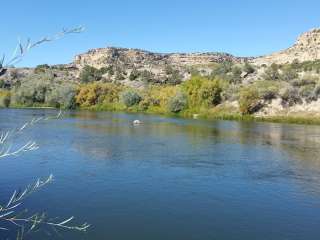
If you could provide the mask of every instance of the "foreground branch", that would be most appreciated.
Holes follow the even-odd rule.
[[[53,41],[58,40],[69,34],[75,34],[80,33],[84,31],[84,27],[80,26],[75,28],[69,29],[64,29],[60,32],[50,37],[45,37],[37,41],[33,42],[29,39],[27,39],[26,43],[22,43],[20,39],[18,39],[18,43],[11,57],[7,59],[6,55],[3,55],[1,59],[0,60],[0,76],[6,73],[6,68],[16,64],[21,61],[26,54],[32,49],[44,43]]]
[[[10,140],[15,140],[14,138],[16,137],[28,128],[41,121],[47,121],[53,119],[59,119],[62,115],[62,111],[60,110],[58,114],[54,116],[44,117],[33,118],[31,121],[24,123],[21,127],[0,133],[0,159],[3,158],[11,156],[17,156],[22,153],[37,150],[39,147],[35,141],[30,141],[28,142],[24,145],[16,149],[12,150],[12,145],[8,144]]]
[[[66,219],[60,221],[48,218],[45,213],[37,213],[27,216],[27,210],[25,209],[21,211],[20,209],[22,205],[23,200],[46,185],[53,181],[53,177],[51,174],[47,179],[43,180],[38,179],[35,184],[27,186],[22,192],[14,191],[12,195],[7,204],[3,205],[0,205],[0,223],[5,222],[10,225],[19,229],[18,234],[18,239],[22,239],[25,233],[29,233],[37,230],[42,226],[49,226],[56,232],[60,229],[81,231],[85,232],[90,226],[89,224],[85,223],[77,225],[71,224],[74,219],[73,216]],[[9,227],[0,227],[0,230],[4,230],[9,231]]]

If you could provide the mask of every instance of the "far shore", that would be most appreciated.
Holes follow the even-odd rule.
[[[143,111],[135,109],[113,109],[94,106],[93,107],[83,108],[77,108],[72,110],[81,111],[104,112],[136,113],[152,115],[158,115],[170,117],[175,117],[191,119],[216,120],[240,121],[247,122],[262,122],[279,123],[290,124],[313,125],[320,125],[320,117],[316,117],[309,115],[293,115],[265,116],[244,115],[236,113],[221,113],[209,114],[211,113],[199,114],[181,113],[175,114],[163,113],[159,112]],[[50,109],[54,110],[55,109],[60,109],[48,106],[14,106],[6,109]]]

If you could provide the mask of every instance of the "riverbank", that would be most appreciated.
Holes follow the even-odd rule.
[[[254,122],[260,122],[281,123],[292,124],[315,125],[320,125],[320,117],[316,117],[309,115],[304,116],[300,115],[292,115],[266,116],[245,115],[238,113],[234,112],[218,111],[207,111],[198,113],[194,113],[187,111],[177,113],[173,113],[151,110],[144,111],[138,108],[133,107],[129,108],[114,106],[97,106],[85,107],[77,108],[77,110],[95,111],[100,112],[106,111],[113,112],[134,113],[138,113],[154,115],[159,115],[171,117],[188,118],[196,119],[217,120],[239,121]]]
[[[239,113],[218,113],[210,114],[206,113],[198,114],[184,113],[186,112],[178,113],[165,113],[157,111],[144,111],[132,108],[128,109],[122,109],[109,107],[95,106],[90,107],[86,107],[76,108],[75,110],[83,111],[110,112],[136,113],[152,115],[159,115],[171,117],[188,118],[198,119],[217,120],[239,121],[254,122],[260,122],[281,123],[292,124],[315,125],[320,125],[320,117],[306,116],[284,116],[284,115],[265,117],[250,115],[243,115]],[[59,109],[54,107],[42,106],[35,106],[31,107],[27,106],[11,106],[10,109]]]
[[[198,112],[193,112],[189,110],[176,113],[171,113],[162,109],[158,108],[152,108],[144,110],[136,106],[130,107],[126,107],[121,104],[110,104],[106,105],[96,105],[88,107],[78,107],[74,110],[80,110],[102,112],[104,111],[109,112],[137,113],[155,115],[159,115],[171,117],[188,118],[198,119],[217,120],[242,121],[263,122],[295,124],[316,125],[320,125],[320,117],[316,117],[310,114],[289,115],[267,116],[243,115],[245,114],[238,113],[233,109],[225,109],[219,108],[207,109],[203,109]],[[58,109],[51,106],[41,105],[38,104],[34,106],[12,105],[8,108],[17,109]]]

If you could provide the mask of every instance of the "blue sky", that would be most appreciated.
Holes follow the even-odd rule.
[[[86,30],[83,34],[69,36],[56,42],[43,45],[31,52],[19,65],[28,66],[33,66],[44,63],[54,64],[71,62],[74,55],[92,48],[111,46],[138,48],[159,52],[188,52],[221,51],[240,56],[255,56],[269,53],[289,47],[300,33],[315,27],[320,27],[320,0],[306,0],[302,1],[288,0],[274,0],[262,1],[254,0],[164,0],[158,1],[144,0],[128,1],[122,0],[113,1],[91,0],[59,0],[45,1],[41,0],[17,1],[1,1],[1,37],[0,52],[9,53],[14,49],[18,36],[36,40],[44,36],[56,33],[64,27],[69,27],[81,25],[86,26]]]

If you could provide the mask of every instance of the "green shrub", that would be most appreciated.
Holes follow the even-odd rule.
[[[54,78],[52,74],[50,73],[41,73],[43,74],[38,74],[29,76],[21,80],[21,84],[20,86],[16,86],[14,90],[13,91],[12,98],[13,96],[13,102],[16,104],[22,105],[31,106],[35,104],[44,104],[45,102],[47,93],[51,91],[54,86],[53,82]]]
[[[289,65],[290,66],[287,66],[283,67],[280,78],[284,81],[289,82],[293,80],[298,78],[298,74],[296,70],[294,69],[296,68],[294,68]]]
[[[315,85],[317,80],[311,77],[310,78],[306,77],[302,78],[304,79],[297,79],[291,82],[291,85],[295,87],[300,87],[308,85],[313,85],[313,86]]]
[[[130,74],[129,76],[129,80],[132,81],[133,81],[139,78],[140,74],[140,72],[138,70],[134,69],[133,69]]]
[[[187,99],[185,95],[180,92],[178,92],[175,96],[170,99],[168,103],[168,110],[173,113],[177,113],[185,109],[187,105]]]
[[[308,102],[313,101],[311,100],[315,100],[314,90],[314,86],[312,85],[308,85],[301,87],[299,90],[299,95],[303,98]]]
[[[280,79],[279,66],[279,65],[273,63],[273,64],[270,65],[265,71],[263,77],[266,80],[271,80],[273,81],[278,80]]]
[[[194,76],[189,80],[183,83],[182,87],[188,99],[188,102],[191,107],[200,107],[201,105],[210,106],[219,104],[221,101],[221,95],[222,89],[218,80],[210,80],[207,78],[199,76]]]
[[[287,87],[282,89],[281,88],[280,95],[281,97],[283,102],[289,104],[287,105],[291,106],[295,104],[303,102],[300,96],[299,91],[297,88],[293,87]]]
[[[243,69],[243,71],[249,74],[251,74],[255,72],[255,68],[250,64],[247,62],[245,62]]]
[[[115,80],[120,81],[125,80],[125,77],[123,73],[121,72],[117,72],[115,78]]]
[[[314,98],[317,99],[319,98],[320,94],[320,84],[317,84],[314,89],[313,94]]]
[[[120,93],[123,89],[122,85],[118,85],[113,83],[108,83],[94,82],[96,83],[84,84],[79,86],[77,93],[75,97],[76,103],[81,107],[88,107],[93,106],[98,104],[107,105],[118,103],[120,99],[119,98]]]
[[[0,88],[4,88],[5,86],[5,81],[2,79],[0,79]]]
[[[12,91],[11,98],[13,104],[27,106],[42,105],[55,107],[70,108],[74,107],[74,99],[76,92],[75,84],[67,82],[67,80],[63,79],[59,79],[62,81],[59,81],[49,72],[39,74],[35,74],[25,77],[21,79],[21,85],[16,85]]]
[[[34,73],[37,74],[45,73],[49,68],[50,70],[50,66],[47,64],[44,64],[36,66],[35,70],[34,68]]]
[[[140,103],[139,102],[142,100],[142,99],[140,95],[135,91],[131,89],[127,90],[126,90],[120,94],[120,98],[122,102],[123,103],[124,103],[126,107],[130,107]]]
[[[212,106],[218,105],[221,101],[221,96],[222,88],[221,88],[218,80],[214,80],[210,81],[203,81],[202,85],[200,89],[200,93],[201,101],[207,106]]]
[[[88,83],[92,82],[99,81],[102,79],[102,75],[108,70],[104,69],[100,70],[88,65],[86,65],[82,70],[80,74],[80,81],[83,83]]]
[[[222,88],[221,97],[222,101],[233,101],[238,100],[239,96],[239,91],[240,85],[236,84],[229,84]]]
[[[167,77],[166,83],[170,84],[171,85],[176,85],[181,83],[182,81],[182,76],[181,76],[179,71],[177,70],[174,71],[174,72]]]
[[[10,92],[8,91],[0,91],[0,107],[7,107],[5,108],[9,107],[11,100],[10,96]]]
[[[176,85],[181,83],[182,81],[182,77],[178,69],[173,68],[171,65],[166,65],[165,70],[165,72],[167,76],[166,83],[170,84],[171,85]]]
[[[232,67],[232,76],[230,78],[230,82],[233,83],[241,83],[242,79],[241,77],[242,71],[240,67],[236,66]]]
[[[140,72],[140,77],[141,81],[143,81],[145,83],[155,82],[155,78],[154,74],[150,71],[146,70],[142,70],[144,71]]]
[[[149,87],[145,89],[143,100],[143,101],[147,101],[149,102],[149,106],[148,110],[153,111],[151,112],[166,113],[168,110],[168,103],[171,98],[176,95],[180,88],[180,87],[176,86],[166,85],[150,85]]]
[[[64,86],[58,86],[54,88],[48,93],[46,97],[46,101],[49,105],[57,108],[74,109],[76,106],[75,98],[76,94],[76,89],[74,86],[70,85],[66,85]]]
[[[280,87],[281,84],[279,82],[263,80],[262,80],[254,82],[254,85],[258,91],[259,95],[259,98],[266,100],[271,100],[277,97]]]
[[[240,90],[239,99],[239,109],[242,114],[251,114],[257,111],[261,106],[260,101],[259,94],[258,90],[255,87],[251,86],[247,86],[249,87],[244,87],[244,88]]]
[[[213,69],[211,74],[211,78],[215,78],[217,77],[224,78],[228,73],[232,72],[232,69],[233,63],[228,61],[226,61],[221,63],[215,64],[215,65]]]

